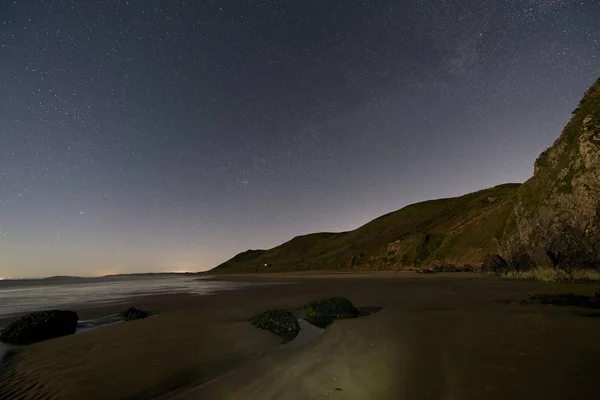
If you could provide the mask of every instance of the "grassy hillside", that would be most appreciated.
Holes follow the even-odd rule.
[[[497,252],[499,241],[514,228],[512,212],[517,191],[521,184],[507,184],[454,198],[434,200],[410,205],[398,211],[380,217],[353,231],[341,233],[318,233],[298,237],[270,250],[249,250],[220,265],[211,271],[215,273],[240,273],[315,270],[380,270],[422,268],[444,264],[465,265],[481,265],[486,255]]]
[[[480,266],[488,254],[493,254],[509,268],[519,271],[537,267],[570,271],[583,268],[598,268],[600,259],[600,78],[586,93],[558,140],[536,160],[534,177],[523,184],[507,184],[454,198],[429,201],[408,206],[400,210],[380,217],[353,231],[342,233],[320,233],[297,237],[273,249],[250,251],[241,254],[213,269],[217,273],[273,272],[307,270],[380,270],[425,268],[448,264]]]

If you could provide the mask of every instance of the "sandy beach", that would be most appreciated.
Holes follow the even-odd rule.
[[[595,311],[551,306],[520,305],[516,303],[532,291],[549,291],[593,293],[598,285],[561,285],[519,281],[505,281],[494,277],[468,273],[425,275],[405,273],[325,274],[216,277],[216,279],[282,281],[290,284],[248,287],[207,296],[173,295],[150,296],[136,299],[136,307],[158,312],[157,316],[48,341],[22,348],[11,357],[0,373],[0,399],[10,399],[378,399],[596,399],[600,393],[600,319]],[[248,323],[251,317],[267,309],[297,309],[309,301],[332,295],[346,296],[358,307],[381,307],[380,311],[361,318],[337,321],[310,343],[291,349],[280,349],[281,339]],[[106,315],[121,309],[124,305],[111,305],[98,308],[76,310],[82,319]]]

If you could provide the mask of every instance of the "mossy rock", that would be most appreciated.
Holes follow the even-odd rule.
[[[299,331],[300,327],[296,316],[290,312],[285,310],[274,310],[265,312],[255,317],[251,321],[252,324],[262,329],[266,329],[278,334],[294,333]]]
[[[343,297],[333,297],[331,298],[314,301],[305,306],[302,310],[305,315],[307,320],[314,325],[321,326],[326,325],[337,319],[348,318],[353,318],[358,316],[359,312],[349,300]]]

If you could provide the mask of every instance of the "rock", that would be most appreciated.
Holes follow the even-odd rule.
[[[463,270],[452,264],[442,264],[434,267],[434,272],[462,272]]]
[[[600,308],[600,292],[596,292],[594,296],[590,299],[590,304],[592,308]]]
[[[415,272],[422,274],[437,274],[435,273],[437,272],[432,269],[420,269]]]
[[[136,307],[132,307],[120,313],[121,316],[127,321],[131,321],[133,320],[145,318],[149,316],[151,314],[148,312],[144,311],[134,308]]]
[[[536,160],[534,176],[519,188],[514,214],[515,226],[511,235],[501,243],[500,252],[510,269],[527,269],[532,267],[555,268],[569,272],[575,269],[596,268],[600,265],[600,79],[587,92],[571,120],[555,143]]]
[[[457,266],[453,264],[444,263],[442,264],[436,265],[430,269],[425,268],[416,272],[428,274],[443,273],[469,272],[476,272],[480,269],[468,264],[461,266]]]
[[[52,310],[46,310],[29,314],[18,319],[5,328],[0,334],[0,341],[11,344],[24,345],[75,333],[78,321],[78,315],[74,312],[70,311]]]
[[[592,308],[599,308],[600,306],[597,296],[592,297],[570,293],[562,294],[549,294],[529,293],[524,300],[521,301],[520,304],[539,304],[546,305],[569,306]]]
[[[496,254],[489,254],[485,259],[482,266],[482,271],[490,273],[502,274],[508,270],[508,265],[506,261],[500,256]]]
[[[306,316],[306,319],[313,324],[318,326],[322,326],[330,323],[337,319],[344,318],[353,318],[359,315],[358,311],[348,299],[341,297],[334,297],[322,300],[314,301],[305,306],[302,310]]]
[[[265,312],[255,317],[251,321],[252,324],[262,329],[266,329],[278,334],[293,333],[300,331],[300,327],[297,319],[295,315],[285,310],[274,310]]]

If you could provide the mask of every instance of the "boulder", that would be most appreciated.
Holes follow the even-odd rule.
[[[343,297],[333,297],[327,299],[319,300],[311,302],[302,309],[308,321],[317,326],[322,326],[330,323],[337,319],[346,318],[353,318],[358,316],[359,312],[349,300]]]
[[[266,329],[278,334],[293,333],[298,332],[300,328],[298,321],[295,315],[285,310],[274,310],[265,312],[255,317],[251,321],[252,324],[262,329]]]
[[[145,318],[149,316],[150,314],[151,313],[141,310],[134,308],[136,307],[132,307],[120,313],[121,316],[127,321],[128,321]]]
[[[489,254],[485,259],[482,266],[482,272],[501,274],[508,270],[508,265],[506,261],[500,256],[496,254]]]
[[[462,272],[462,269],[460,269],[456,266],[452,264],[441,264],[443,265],[438,265],[433,268],[434,272]]]
[[[418,273],[423,274],[436,274],[437,272],[435,270],[431,269],[420,269],[415,271]]]
[[[20,345],[25,345],[45,340],[75,333],[79,317],[76,313],[71,311],[51,310],[45,310],[28,314],[18,319],[1,331],[0,336],[0,341],[11,344]]]

